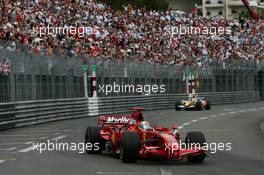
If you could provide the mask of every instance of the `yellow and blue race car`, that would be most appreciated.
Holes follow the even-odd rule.
[[[192,95],[194,96],[189,96],[189,98],[187,99],[183,99],[175,103],[175,107],[176,111],[183,110],[203,110],[201,109],[209,110],[211,109],[211,105],[209,101],[205,98],[203,97],[199,97],[196,95]]]

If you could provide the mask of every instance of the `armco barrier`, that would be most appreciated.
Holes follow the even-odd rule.
[[[146,108],[147,110],[169,108],[175,108],[175,101],[179,100],[188,96],[187,94],[178,94],[176,95],[162,95],[142,96],[138,96],[116,97],[107,97],[98,99],[98,106],[97,111],[98,111],[97,115],[109,114],[118,113],[128,112],[129,108],[138,106]],[[206,97],[213,105],[218,104],[223,104],[240,103],[258,101],[260,101],[259,92],[255,91],[249,91],[245,92],[228,92],[206,93],[198,94],[202,97]]]
[[[13,123],[5,123],[5,121],[10,121],[15,119],[15,105],[11,103],[7,103],[3,104],[0,104],[0,123],[4,123],[2,124],[0,124],[0,130],[6,128],[10,128],[14,127],[15,124]]]
[[[187,97],[187,94],[178,94],[176,95],[162,95],[140,96],[113,97],[95,98],[62,99],[58,100],[46,100],[36,101],[20,102],[4,104],[0,104],[0,129],[5,129],[24,126],[47,122],[67,119],[103,115],[109,115],[119,113],[124,113],[129,111],[129,108],[138,106],[146,108],[148,110],[174,108],[175,102],[183,98]],[[208,98],[212,104],[225,104],[251,102],[260,100],[259,92],[255,91],[249,91],[245,92],[202,93],[198,95]]]
[[[3,108],[5,107],[6,109],[0,111],[0,129],[5,129],[24,126],[59,120],[69,119],[83,117],[88,116],[87,99],[83,98],[79,98],[77,99],[69,99],[49,100],[33,101],[21,102],[11,103],[7,105],[5,104],[0,104],[0,107]]]

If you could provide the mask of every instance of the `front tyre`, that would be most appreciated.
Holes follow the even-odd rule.
[[[138,134],[134,132],[127,132],[125,133],[124,134],[121,142],[121,146],[120,159],[125,163],[131,163],[136,162],[139,148],[140,143],[140,139]]]
[[[89,127],[86,129],[85,136],[85,144],[86,153],[91,154],[101,154],[104,149],[104,140],[101,138],[100,133],[101,128],[99,127]],[[86,145],[89,145],[90,143],[91,147]]]
[[[211,108],[211,104],[208,100],[207,103],[205,107],[206,110],[210,110]]]
[[[185,141],[186,145],[188,145],[190,148],[191,144],[195,145],[194,144],[198,145],[199,143],[200,147],[204,146],[204,145],[206,142],[204,134],[201,132],[188,132],[186,135]],[[194,156],[188,156],[187,158],[188,162],[195,163],[202,163],[204,160],[206,156],[205,154],[200,154],[202,155]]]

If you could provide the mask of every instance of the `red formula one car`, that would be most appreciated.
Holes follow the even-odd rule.
[[[135,162],[139,158],[143,158],[143,159],[155,157],[160,157],[169,160],[181,160],[185,158],[190,162],[202,162],[206,156],[206,150],[202,149],[203,144],[206,142],[204,135],[200,132],[189,132],[186,136],[185,141],[181,144],[180,136],[176,125],[173,126],[171,130],[167,128],[159,126],[153,127],[146,121],[144,121],[144,117],[142,113],[143,108],[133,108],[134,112],[128,116],[103,116],[98,118],[98,126],[94,127],[88,127],[85,134],[85,144],[98,145],[89,150],[86,146],[86,151],[89,155],[91,153],[98,154],[104,151],[113,152],[120,157],[123,162]]]

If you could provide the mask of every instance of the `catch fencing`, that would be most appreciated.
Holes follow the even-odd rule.
[[[8,60],[10,64],[10,72],[0,72],[0,102],[6,102],[29,101],[53,99],[61,99],[80,98],[84,97],[84,80],[83,73],[86,68],[89,76],[92,76],[92,67],[96,66],[97,85],[98,97],[105,97],[134,96],[145,94],[137,92],[121,92],[117,93],[113,92],[106,94],[103,92],[99,91],[99,87],[105,85],[121,84],[128,85],[151,85],[165,85],[166,92],[162,93],[155,93],[151,95],[183,94],[186,93],[186,82],[183,80],[190,75],[195,76],[196,86],[196,92],[200,93],[237,92],[248,92],[257,91],[263,100],[264,66],[263,62],[249,61],[238,61],[240,60],[225,62],[218,62],[210,60],[204,62],[198,67],[170,64],[138,63],[126,60],[108,60],[80,57],[71,57],[63,56],[59,57],[43,56],[35,56],[24,53],[20,53],[1,51],[0,56],[0,63],[3,64]],[[88,85],[89,97],[92,93],[92,79],[88,77]]]
[[[81,63],[78,59],[72,58],[61,57],[57,57],[35,56],[24,53],[17,53],[3,51],[0,55],[0,63],[5,64],[10,63],[10,70],[6,73],[0,72],[0,102],[7,102],[26,101],[35,100],[56,99],[77,98],[84,97],[83,75],[81,69]]]

